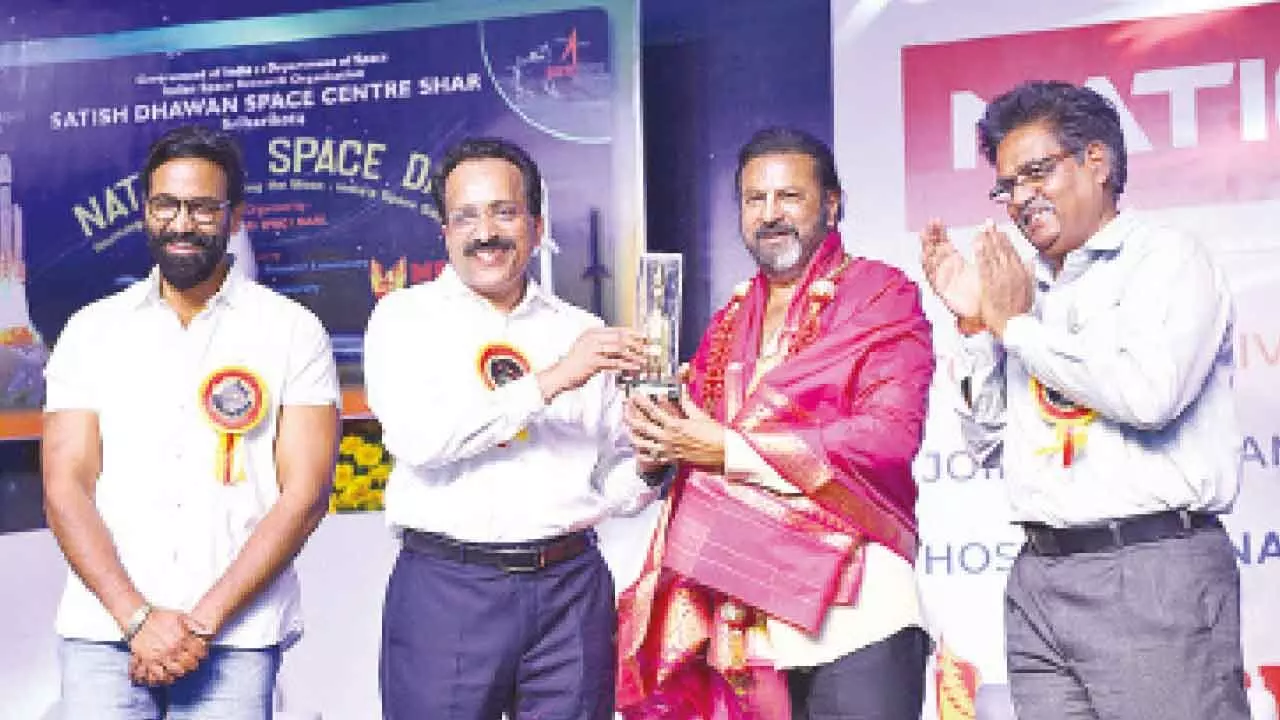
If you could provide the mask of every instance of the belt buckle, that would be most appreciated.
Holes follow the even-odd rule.
[[[1190,537],[1195,534],[1194,518],[1192,512],[1184,508],[1177,511],[1178,517],[1181,523],[1181,527],[1178,536],[1180,538],[1185,538]]]
[[[1127,545],[1124,535],[1121,522],[1117,520],[1109,520],[1106,526],[1110,533],[1113,544],[1115,549],[1119,549],[1123,548]]]
[[[546,553],[544,549],[538,549],[536,550],[527,550],[519,551],[521,554],[530,552],[534,553],[535,561],[531,564],[503,564],[502,569],[508,573],[519,574],[525,574],[539,571],[546,567]]]
[[[1025,528],[1028,541],[1037,554],[1042,555],[1056,555],[1060,554],[1060,547],[1054,534],[1052,529],[1047,527],[1029,527]]]

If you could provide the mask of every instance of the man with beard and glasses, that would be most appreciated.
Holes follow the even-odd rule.
[[[274,686],[282,651],[301,634],[298,581],[290,562],[325,515],[336,455],[338,384],[328,337],[311,311],[231,271],[225,248],[242,219],[244,182],[241,154],[230,135],[190,125],[168,132],[151,147],[141,174],[146,238],[155,266],[148,278],[78,311],[68,320],[48,364],[42,462],[47,519],[72,569],[57,617],[62,675],[61,717],[105,720],[216,718],[256,720],[272,716]]]
[[[621,598],[619,704],[626,718],[865,718],[908,720],[920,717],[930,640],[924,630],[913,567],[918,545],[912,463],[920,445],[934,360],[930,327],[921,310],[919,289],[897,269],[847,253],[837,228],[843,199],[830,148],[805,132],[778,127],[757,132],[740,151],[736,181],[743,239],[759,269],[714,316],[687,371],[687,393],[679,408],[638,396],[629,400],[627,422],[638,452],[676,460],[679,469],[641,577]],[[714,563],[688,565],[679,559],[689,550],[681,537],[725,549]],[[715,522],[724,509],[735,521]]]
[[[386,589],[380,671],[383,714],[391,720],[533,718],[612,719],[615,600],[613,579],[597,548],[592,526],[609,514],[637,512],[655,496],[665,474],[661,462],[636,460],[622,424],[622,399],[614,374],[642,366],[642,339],[634,331],[604,327],[599,319],[554,297],[526,275],[531,255],[542,235],[542,182],[537,166],[522,148],[503,139],[462,140],[443,155],[431,187],[441,216],[449,265],[436,281],[391,292],[376,305],[365,336],[365,378],[368,403],[382,425],[385,444],[396,460],[386,493],[386,517],[404,544]]]
[[[1231,393],[1233,306],[1223,276],[1204,247],[1186,236],[1117,207],[1128,174],[1121,120],[1113,104],[1092,90],[1058,82],[1029,82],[993,100],[978,125],[982,150],[998,173],[992,194],[1036,252],[1033,267],[1026,266],[1007,236],[989,222],[975,240],[976,262],[961,256],[937,220],[922,232],[923,263],[930,285],[958,319],[969,367],[963,384],[965,437],[975,455],[992,464],[1002,461],[1015,520],[1028,538],[1009,572],[1005,608],[1007,664],[1015,708],[1020,719],[1246,720],[1247,716],[1239,623],[1239,577],[1234,550],[1217,517],[1230,510],[1238,491],[1238,436]]]

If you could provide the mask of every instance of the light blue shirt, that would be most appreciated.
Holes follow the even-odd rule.
[[[1041,261],[1036,268],[1036,292],[1033,311],[1008,321],[1002,345],[988,332],[964,339],[973,409],[961,416],[968,448],[988,466],[1003,461],[1014,520],[1073,526],[1172,509],[1227,512],[1239,491],[1238,433],[1231,387],[1233,306],[1224,278],[1205,248],[1182,233],[1151,225],[1129,213],[1121,213],[1066,258],[1056,279]],[[1090,422],[1058,423],[1033,385],[1033,378],[1070,405],[1097,413]],[[1064,462],[1064,433],[1074,431],[1070,466]]]

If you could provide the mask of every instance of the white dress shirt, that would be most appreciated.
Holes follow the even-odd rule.
[[[382,425],[384,444],[396,459],[385,496],[388,523],[394,528],[428,531],[471,542],[513,542],[540,539],[590,527],[609,514],[635,514],[657,494],[638,475],[622,419],[623,397],[612,374],[597,374],[579,389],[567,391],[545,404],[534,374],[560,360],[584,331],[603,323],[597,318],[548,294],[530,279],[523,300],[507,314],[465,286],[451,267],[436,280],[389,293],[377,304],[370,320],[364,345],[365,383],[369,406]],[[481,360],[486,348],[507,346],[527,360],[528,370],[521,378],[489,388],[482,374]]]
[[[175,311],[160,298],[157,272],[147,278],[78,311],[68,321],[46,366],[47,412],[90,409],[98,415],[103,460],[94,498],[125,570],[140,593],[155,606],[188,611],[220,579],[279,496],[274,449],[277,423],[282,405],[336,405],[339,401],[337,376],[328,338],[316,316],[297,303],[231,272],[220,290],[184,330]],[[257,426],[243,435],[237,452],[241,481],[225,486],[217,473],[220,436],[202,410],[201,383],[218,369],[241,366],[255,373],[266,386],[266,414]],[[301,632],[298,580],[289,566],[240,613],[226,624],[215,643],[231,647],[254,648],[291,643]],[[57,630],[62,637],[101,641],[120,641],[121,629],[94,594],[71,571],[57,615]]]
[[[961,415],[970,450],[991,465],[1002,458],[1015,520],[1070,526],[1173,509],[1228,512],[1239,490],[1237,425],[1231,389],[1233,306],[1224,278],[1205,249],[1189,237],[1121,213],[1067,257],[1056,279],[1042,262],[1037,265],[1034,312],[1008,320],[1002,346],[987,332],[963,340],[971,371],[972,410]],[[1031,387],[1032,376],[1081,407],[1096,411],[1070,466],[1065,466],[1054,424],[1043,418]]]

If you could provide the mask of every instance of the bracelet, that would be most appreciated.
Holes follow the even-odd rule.
[[[123,633],[123,641],[128,645],[140,631],[154,608],[150,603],[144,601],[143,605],[138,608],[130,618]]]

